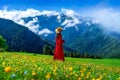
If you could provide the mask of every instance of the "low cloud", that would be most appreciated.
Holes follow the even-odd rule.
[[[39,35],[43,35],[47,36],[49,34],[55,33],[51,31],[50,30],[46,28],[38,32]]]
[[[38,33],[38,28],[41,26],[38,24],[35,25],[34,23],[39,22],[38,19],[39,18],[34,17],[36,18],[32,18],[34,19],[28,22],[29,23],[23,24],[23,25],[27,26],[30,30],[36,33]]]
[[[68,28],[69,27],[74,27],[76,25],[81,23],[79,19],[80,17],[80,15],[74,11],[70,9],[61,9],[61,12],[67,16],[73,18],[69,20],[70,19],[66,19],[62,24],[62,26],[64,26]]]
[[[117,10],[113,8],[100,8],[96,9],[91,9],[86,12],[85,10],[85,16],[89,16],[94,18],[94,22],[99,23],[106,29],[110,31],[119,32],[120,34],[120,11]]]

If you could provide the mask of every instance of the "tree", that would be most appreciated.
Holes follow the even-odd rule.
[[[44,44],[43,50],[43,54],[52,55],[53,55],[53,51],[51,46],[45,45]]]
[[[74,52],[70,52],[69,55],[69,57],[76,57],[76,56]]]
[[[89,58],[89,54],[87,52],[83,54],[84,58]]]
[[[5,51],[6,50],[8,46],[7,47],[6,41],[1,35],[0,38],[0,52],[3,51]]]

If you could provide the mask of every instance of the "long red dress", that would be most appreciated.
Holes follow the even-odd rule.
[[[64,57],[64,52],[62,44],[64,43],[64,40],[62,40],[62,35],[61,34],[57,34],[56,39],[56,44],[54,52],[54,60],[59,60],[64,61],[65,60]]]

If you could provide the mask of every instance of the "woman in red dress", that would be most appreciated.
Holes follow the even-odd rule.
[[[58,60],[62,61],[66,60],[64,58],[64,52],[62,44],[64,43],[64,39],[63,41],[62,38],[61,31],[64,30],[60,27],[58,27],[58,29],[57,27],[55,31],[56,33],[56,44],[54,52],[54,60]]]

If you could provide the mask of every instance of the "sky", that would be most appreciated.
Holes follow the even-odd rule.
[[[107,7],[119,8],[118,9],[120,8],[120,4],[119,0],[0,0],[0,9],[3,9],[4,5],[5,6],[9,7],[10,11],[11,9],[20,10],[24,10],[28,8],[33,8],[39,10],[58,10],[58,11],[62,8],[72,9],[77,11],[78,10],[86,8],[95,7],[104,7],[102,6]]]
[[[75,26],[76,24],[80,24],[81,23],[78,18],[78,16],[87,17],[91,17],[93,18],[95,22],[100,23],[105,28],[111,31],[119,32],[120,34],[120,1],[118,0],[0,0],[0,18],[4,18],[12,20],[17,23],[28,27],[28,28],[34,32],[38,32],[38,29],[40,25],[34,25],[35,22],[38,22],[38,20],[39,19],[35,18],[31,21],[27,23],[25,23],[21,18],[32,17],[45,14],[48,16],[54,15],[60,15],[58,14],[63,13],[73,18],[73,21],[65,20],[66,21],[61,24],[63,25],[67,25],[67,27]],[[44,32],[50,33],[54,33],[48,29],[44,29],[43,31],[42,29],[42,33],[40,31],[39,33],[42,34]],[[57,17],[60,18],[59,16]]]

